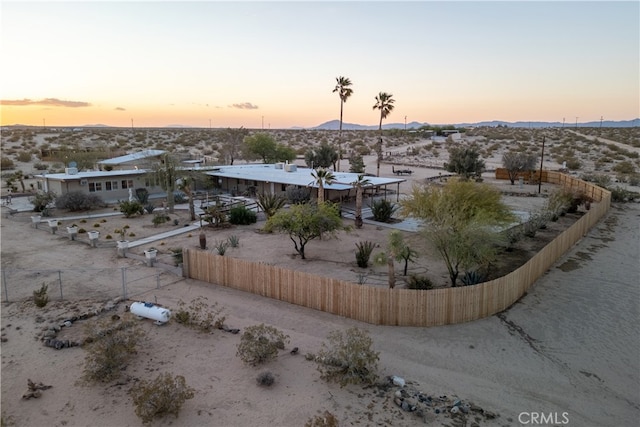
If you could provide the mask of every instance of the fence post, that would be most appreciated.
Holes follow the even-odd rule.
[[[157,283],[156,289],[160,289],[160,276],[159,278],[160,274],[158,273],[156,273],[156,285]]]
[[[63,292],[61,276],[61,270],[58,270],[58,274],[60,293],[60,299],[63,300]]]
[[[126,267],[122,267],[121,269],[122,273],[122,279],[123,295],[123,299],[127,300],[126,291]]]
[[[2,277],[3,285],[5,293],[5,302],[9,302],[8,296],[7,283],[6,275],[6,271],[4,268],[2,271]]]

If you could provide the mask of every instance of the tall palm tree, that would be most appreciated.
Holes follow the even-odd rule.
[[[395,100],[391,97],[394,95],[384,92],[380,92],[376,97],[376,103],[373,107],[374,110],[380,110],[379,134],[380,132],[379,140],[377,146],[377,176],[379,176],[380,165],[382,156],[382,121],[392,112],[394,108],[393,102],[394,104]]]
[[[349,78],[343,77],[341,76],[336,78],[337,83],[332,93],[338,92],[339,97],[341,101],[340,104],[340,120],[339,129],[338,148],[339,154],[337,162],[337,166],[336,171],[340,172],[340,159],[342,154],[341,149],[342,136],[343,114],[343,106],[349,97],[353,94],[353,90],[349,87],[352,84]]]
[[[363,191],[363,187],[370,184],[370,180],[366,178],[364,174],[359,174],[356,180],[350,184],[356,189],[356,201],[355,224],[356,228],[361,228],[363,224],[362,215]]]
[[[317,201],[320,206],[324,201],[324,185],[329,185],[335,181],[335,176],[332,171],[324,168],[320,168],[311,172],[311,176],[315,179],[310,184],[318,184],[318,192]]]

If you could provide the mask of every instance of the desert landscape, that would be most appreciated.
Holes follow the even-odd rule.
[[[342,425],[527,425],[535,414],[555,417],[551,425],[633,425],[640,414],[640,366],[638,245],[640,208],[633,203],[615,203],[609,215],[566,255],[512,308],[495,316],[467,324],[428,328],[385,327],[370,325],[178,277],[159,288],[149,279],[148,290],[129,300],[118,301],[118,292],[99,300],[79,290],[61,300],[54,295],[44,308],[36,307],[30,294],[42,284],[35,274],[32,281],[17,284],[25,292],[17,299],[12,281],[11,298],[2,305],[2,423],[15,426],[74,425],[141,426],[128,391],[139,382],[165,372],[184,376],[196,395],[185,402],[177,419],[169,416],[153,425],[259,426],[264,425],[300,426],[329,410]],[[104,385],[79,385],[87,350],[81,345],[56,350],[43,344],[48,331],[55,330],[57,340],[79,343],[89,335],[87,326],[116,315],[121,319],[134,318],[127,310],[132,301],[152,301],[172,309],[201,296],[212,306],[222,307],[227,328],[243,330],[259,323],[274,326],[289,336],[289,342],[275,360],[261,367],[246,366],[236,355],[240,335],[218,329],[202,334],[174,321],[159,327],[149,320],[139,320],[145,336],[120,379]],[[541,135],[548,137],[544,168],[562,169],[590,180],[601,180],[632,201],[638,189],[637,171],[640,146],[637,129],[535,130],[498,128],[465,132],[465,142],[479,144],[488,170],[501,166],[501,156],[508,148],[537,152]],[[198,246],[198,230],[132,248],[130,258],[117,257],[115,243],[101,238],[99,248],[69,239],[63,231],[51,235],[46,226],[34,230],[28,213],[2,210],[2,271],[94,267],[110,273],[92,276],[85,288],[117,286],[120,267],[153,270],[144,265],[143,250],[155,247],[162,263],[172,264],[171,248]],[[24,175],[25,191],[13,191],[14,204],[27,199],[32,175],[43,169],[53,171],[61,169],[60,160],[43,158],[42,151],[69,146],[77,151],[118,153],[147,148],[168,149],[194,158],[208,156],[220,160],[225,142],[205,130],[114,131],[101,129],[62,133],[23,131],[2,132],[3,160],[8,157]],[[296,257],[288,236],[260,234],[263,218],[256,225],[218,229],[206,228],[208,247],[236,235],[240,246],[229,249],[226,256],[235,256],[377,286],[386,286],[386,267],[373,265],[363,274],[354,263],[355,242],[369,240],[383,244],[391,228],[368,221],[362,229],[340,234],[337,240],[311,241],[305,262]],[[304,356],[317,353],[330,332],[355,326],[368,332],[379,355],[379,382],[373,386],[338,385],[321,380],[315,363]],[[391,176],[392,165],[405,165],[415,170],[399,190],[405,195],[413,185],[442,174],[447,157],[446,141],[399,133],[388,134],[381,174]],[[553,186],[520,186],[496,180],[490,171],[483,173],[483,180],[499,188],[511,209],[529,214],[541,209]],[[97,223],[105,235],[128,224],[138,240],[176,227],[170,224],[155,228],[147,218],[123,218],[117,215],[86,218],[87,229]],[[410,273],[428,275],[436,286],[446,286],[447,273],[442,262],[414,232],[404,232],[421,255],[410,267]],[[336,131],[270,131],[277,139],[303,153],[308,146],[336,140]],[[375,171],[375,158],[370,150],[375,132],[345,132],[349,150],[363,154],[367,172]],[[537,233],[537,239],[520,248],[524,260],[576,218],[565,217]],[[51,386],[36,399],[23,399],[29,380]],[[256,377],[267,370],[276,378],[271,388],[256,385]],[[172,215],[181,227],[190,223],[183,205]],[[70,213],[54,212],[61,228],[80,219],[63,219]],[[83,313],[98,313],[63,326],[64,321]],[[415,408],[403,408],[396,400],[415,399]],[[404,388],[388,379],[393,376],[404,379]],[[3,166],[3,195],[7,195],[6,172]],[[113,207],[89,213],[114,214]]]

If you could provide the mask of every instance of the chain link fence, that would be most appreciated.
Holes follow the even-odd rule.
[[[120,296],[126,299],[146,292],[153,289],[158,289],[183,280],[180,268],[173,268],[167,265],[163,267],[157,266],[153,268],[143,266],[104,268],[42,269],[2,269],[1,273],[2,285],[1,302],[5,303],[21,301],[26,299],[33,298],[33,292],[40,290],[43,285],[47,285],[47,294],[51,300],[97,299],[101,300],[110,299]]]

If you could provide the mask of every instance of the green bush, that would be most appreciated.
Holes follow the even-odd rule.
[[[423,276],[411,275],[407,280],[407,288],[417,290],[425,290],[432,289],[433,285],[432,281],[428,278]]]
[[[133,217],[135,215],[144,215],[144,209],[143,205],[139,202],[134,200],[135,201],[123,201],[119,203],[120,210],[124,215],[127,218]]]
[[[357,248],[356,255],[356,259],[358,267],[364,268],[368,267],[369,260],[372,253],[376,245],[375,243],[368,241],[362,241],[355,244]]]
[[[156,212],[152,220],[152,223],[156,226],[166,223],[168,219],[167,215],[163,212]]]
[[[349,384],[372,384],[378,379],[377,368],[377,363],[379,359],[379,353],[372,350],[372,340],[367,332],[356,327],[352,327],[343,332],[338,330],[330,332],[327,338],[328,342],[323,342],[322,349],[315,358],[322,379],[331,382],[337,382],[342,386]]]
[[[261,324],[248,327],[244,331],[237,349],[237,354],[244,363],[254,365],[265,363],[277,357],[279,350],[284,349],[285,343],[289,343],[288,336],[271,326]]]
[[[466,271],[464,275],[461,278],[462,283],[466,286],[476,285],[485,281],[486,279],[486,275],[476,270],[471,271]]]
[[[43,212],[47,209],[48,205],[56,199],[56,193],[52,191],[44,192],[45,191],[40,191],[30,198],[29,196],[29,201],[33,204],[34,208],[33,209],[34,212]]]
[[[146,424],[150,423],[155,419],[161,419],[171,414],[177,418],[180,410],[186,400],[191,399],[195,396],[195,390],[187,385],[184,377],[179,375],[174,377],[168,373],[158,375],[153,381],[148,381],[142,380],[133,386],[129,392],[132,397],[136,415]]]
[[[88,194],[78,191],[74,191],[61,195],[55,199],[55,206],[59,209],[66,209],[73,212],[91,210],[105,205],[102,199],[97,194]]]
[[[236,235],[232,235],[228,237],[228,239],[229,245],[233,248],[237,248],[239,245],[239,237]]]
[[[396,204],[389,201],[385,199],[377,199],[379,200],[374,200],[370,207],[375,221],[388,223],[390,221],[394,213],[397,211],[398,207]]]
[[[0,169],[5,170],[14,169],[15,165],[12,159],[11,159],[7,157],[3,156],[1,157],[0,158]]]
[[[257,222],[257,216],[255,212],[249,209],[244,206],[238,206],[231,209],[229,213],[229,223],[236,225],[248,225],[253,224]]]

